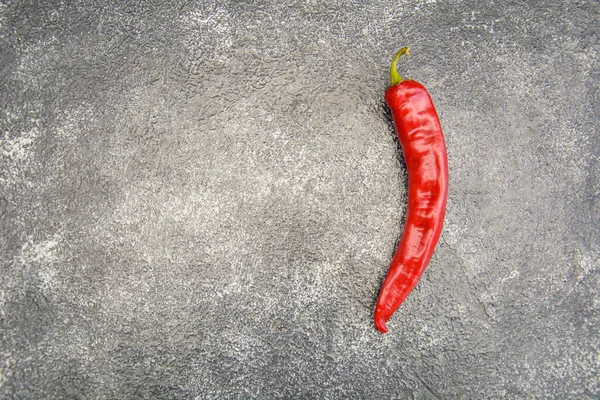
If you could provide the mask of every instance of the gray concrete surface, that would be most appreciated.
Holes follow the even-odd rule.
[[[0,398],[130,399],[429,398],[600,398],[600,274],[599,2],[595,1],[523,2],[440,1],[308,2],[250,2],[1,1],[0,6],[0,261]],[[391,55],[403,45],[411,45],[414,54],[400,63],[401,73],[426,84],[436,104],[447,139],[451,180],[447,217],[442,239],[420,284],[389,323],[390,333],[382,336],[371,324],[374,304],[402,226],[406,191],[405,170],[383,98]]]

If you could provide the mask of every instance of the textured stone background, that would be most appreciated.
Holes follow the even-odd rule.
[[[521,2],[446,1],[296,2],[292,0],[220,3],[89,1],[1,1],[0,6],[0,398],[199,398],[439,398],[526,397],[589,398],[600,396],[600,270],[599,3],[595,1]],[[372,327],[373,306],[400,233],[406,198],[406,173],[383,98],[391,56],[400,46],[411,45],[414,54],[400,63],[402,75],[424,82],[435,101],[446,136],[452,180],[444,235],[420,284],[389,323],[390,333],[383,336]]]

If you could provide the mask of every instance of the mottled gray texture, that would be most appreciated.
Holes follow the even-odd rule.
[[[3,1],[0,5],[0,346],[0,398],[199,398],[478,398],[523,397],[590,398],[600,396],[600,177],[599,4],[595,1],[461,2],[451,1],[299,2],[285,1],[240,3]],[[445,229],[435,254],[419,285],[389,323],[390,333],[382,336],[371,324],[374,304],[400,232],[406,197],[406,173],[383,98],[391,56],[399,47],[409,44],[414,54],[400,63],[401,72],[426,84],[437,106],[448,145],[451,187]]]

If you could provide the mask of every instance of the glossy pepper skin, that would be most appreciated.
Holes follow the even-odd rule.
[[[397,59],[403,54],[409,54],[409,48],[403,48],[395,55],[391,68],[392,85],[385,92],[385,100],[390,109],[405,161],[408,175],[408,200],[404,230],[380,292],[374,315],[375,326],[382,334],[387,332],[386,323],[416,285],[429,262],[441,234],[445,214],[448,190],[448,168],[446,147],[439,119],[429,94],[423,85],[413,80],[402,80],[396,70]]]

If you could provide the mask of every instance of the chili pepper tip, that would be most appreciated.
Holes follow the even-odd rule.
[[[386,324],[387,321],[383,318],[378,318],[374,320],[376,328],[376,329],[382,333],[387,333],[388,331]]]

